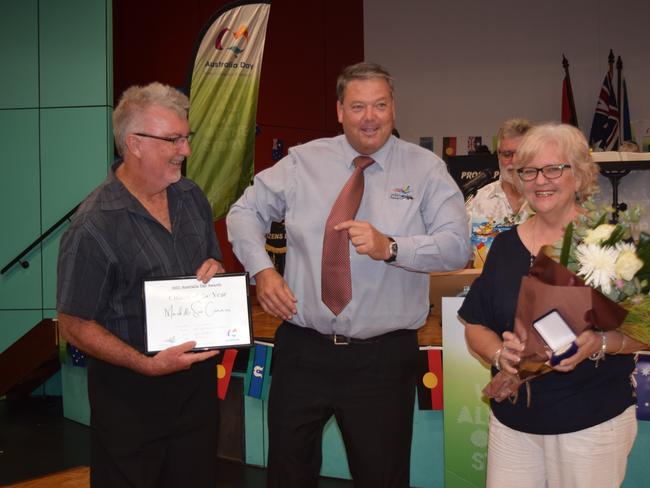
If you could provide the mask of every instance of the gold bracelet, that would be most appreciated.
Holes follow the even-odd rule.
[[[625,347],[627,341],[627,337],[626,335],[619,332],[619,333],[621,336],[622,337],[621,344],[617,351],[616,351],[610,354],[614,355],[617,355],[621,353]]]

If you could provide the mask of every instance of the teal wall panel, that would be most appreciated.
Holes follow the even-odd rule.
[[[84,107],[75,108],[42,109],[41,114],[41,175],[43,183],[42,188],[42,232],[46,231],[86,197],[91,191],[105,179],[109,164],[108,155],[112,148],[109,144],[109,122],[111,107]],[[46,308],[56,308],[56,265],[60,238],[67,226],[67,222],[43,242],[43,303]]]
[[[0,180],[0,217],[4,229],[0,243],[0,267],[4,267],[40,235],[40,209],[39,138],[38,109],[26,110],[0,110],[0,144],[3,149],[0,158],[3,176]],[[41,292],[41,263],[40,248],[36,248],[25,258],[30,264],[29,269],[23,269],[19,263],[0,276],[0,309],[33,309],[42,307]]]
[[[621,488],[636,488],[648,486],[648,478],[650,471],[648,465],[648,454],[650,451],[650,421],[639,421],[637,437],[635,443],[628,459],[628,465],[625,478]]]
[[[47,313],[46,310],[56,310],[56,295],[57,263],[60,239],[69,224],[66,222],[43,241],[42,247],[43,269],[42,274],[43,296],[43,303],[44,313]]]
[[[37,0],[0,0],[0,108],[17,108],[38,107],[38,35]]]
[[[107,91],[106,104],[111,107],[114,107],[113,93],[114,89],[113,80],[113,38],[112,33],[113,29],[112,14],[112,0],[106,0],[106,63],[106,87]],[[112,140],[112,136],[108,138]]]
[[[258,466],[267,466],[268,437],[266,417],[266,402],[246,395],[244,395],[244,437],[245,453],[244,460],[246,464]]]
[[[40,0],[39,22],[40,26],[40,102],[42,107],[85,106],[99,106],[108,104],[108,79],[112,75],[107,71],[110,65],[108,61],[110,33],[110,25],[107,11],[112,8],[111,0]]]
[[[419,410],[416,398],[416,405],[414,414],[413,437],[411,451],[411,460],[410,483],[413,488],[444,487],[444,454],[443,431],[443,411]]]
[[[85,425],[90,425],[90,412],[88,396],[87,379],[87,369],[84,367],[79,367],[66,364],[61,364],[61,372],[63,399],[63,412],[65,417]]]
[[[324,476],[345,479],[352,479],[347,460],[347,456],[341,432],[333,416],[327,423],[324,428],[322,445],[323,453],[322,464],[320,474]]]
[[[5,350],[18,339],[27,332],[35,325],[41,321],[43,313],[39,310],[0,310],[0,353]]]
[[[79,108],[44,109],[41,112],[41,163],[42,191],[42,231],[46,230],[86,197],[107,175],[108,136],[107,115],[110,109],[106,107],[84,107]]]
[[[0,142],[3,148],[0,160],[3,176],[0,186],[0,217],[6,230],[0,240],[0,266],[4,266],[85,197],[105,176],[112,153],[112,137],[110,133],[112,94],[112,0],[0,0]],[[55,315],[56,267],[59,240],[65,225],[26,256],[30,264],[28,270],[16,265],[0,277],[0,311],[15,311],[23,309],[38,309],[37,320],[16,324],[12,316],[0,314],[0,349],[6,348],[9,340],[14,341],[40,320],[42,314]]]

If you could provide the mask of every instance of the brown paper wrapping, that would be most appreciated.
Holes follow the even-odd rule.
[[[520,369],[518,375],[513,375],[503,372],[498,373],[486,387],[483,393],[488,397],[500,401],[515,393],[522,383],[551,370],[543,364],[548,361],[548,348],[542,338],[533,327],[533,322],[554,309],[558,311],[576,335],[591,327],[606,330],[616,329],[621,324],[628,313],[625,309],[588,285],[565,267],[540,252],[532,265],[528,275],[522,278],[515,317],[514,332],[524,344],[524,350],[521,355]]]

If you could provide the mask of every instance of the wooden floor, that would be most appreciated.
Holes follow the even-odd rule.
[[[90,488],[90,482],[89,467],[84,466],[66,470],[46,476],[5,486],[8,488]]]

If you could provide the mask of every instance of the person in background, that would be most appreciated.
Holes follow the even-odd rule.
[[[576,337],[577,352],[562,361],[549,372],[520,387],[516,396],[499,402],[491,400],[487,470],[487,488],[512,487],[522,488],[555,487],[592,488],[620,486],[624,478],[627,460],[637,432],[634,391],[630,377],[634,367],[633,352],[647,347],[615,330],[605,332],[588,329]],[[533,218],[496,236],[481,275],[475,280],[458,313],[465,326],[465,334],[469,348],[492,366],[492,376],[502,370],[515,375],[524,345],[512,331],[521,281],[528,272],[533,259],[544,245],[552,244],[563,237],[565,227],[581,213],[580,204],[596,190],[597,165],[593,162],[585,136],[575,127],[564,124],[543,124],[529,130],[518,147],[515,162],[518,190],[535,211]]]
[[[474,268],[482,268],[490,246],[496,234],[524,221],[532,214],[530,208],[526,203],[517,189],[514,179],[513,160],[523,136],[531,127],[531,123],[524,119],[508,119],[500,128],[497,135],[497,153],[499,165],[499,179],[479,189],[475,196],[467,201],[466,206],[471,226],[472,262]]]
[[[256,281],[258,300],[266,312],[283,320],[275,335],[274,368],[269,401],[268,487],[283,488],[316,488],[320,469],[323,427],[332,416],[338,420],[355,486],[362,488],[408,488],[418,342],[416,330],[424,324],[429,311],[429,271],[453,270],[464,266],[468,257],[467,219],[462,195],[440,159],[430,151],[392,136],[396,114],[391,75],[375,63],[360,63],[345,68],[337,80],[337,115],[345,134],[291,148],[288,155],[272,167],[256,175],[254,183],[232,207],[227,218],[229,238],[237,256]],[[274,219],[286,222],[287,250],[284,278],[277,273],[265,251],[263,236]],[[358,175],[363,175],[363,191],[358,210],[344,221],[338,215],[341,199]],[[340,255],[350,272],[329,269],[328,237],[340,236],[343,246]],[[331,278],[342,279],[335,289],[352,291],[345,300],[332,302]]]
[[[116,147],[123,158],[113,164],[106,179],[82,204],[61,241],[58,265],[57,304],[59,328],[63,337],[88,355],[88,390],[91,413],[91,483],[92,487],[215,487],[218,419],[216,351],[190,353],[196,344],[192,341],[171,347],[151,356],[145,355],[143,278],[193,276],[205,283],[223,269],[209,204],[201,189],[181,175],[181,166],[190,153],[187,97],[173,88],[159,83],[153,83],[143,87],[135,86],[125,91],[112,117]]]

